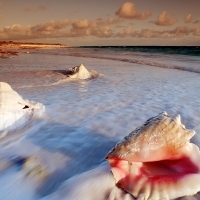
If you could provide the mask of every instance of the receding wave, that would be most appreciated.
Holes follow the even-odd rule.
[[[78,57],[91,58],[103,59],[107,60],[120,61],[129,63],[133,63],[138,64],[151,66],[156,67],[172,69],[180,70],[190,72],[196,73],[200,73],[200,67],[199,69],[197,68],[188,67],[175,65],[170,65],[157,62],[155,62],[147,60],[134,59],[124,58],[120,58],[110,57],[94,55],[86,55],[78,53],[70,53],[72,54],[68,54],[68,56]]]
[[[51,55],[66,56],[78,57],[87,58],[93,58],[100,59],[117,61],[131,63],[156,67],[180,70],[189,72],[200,73],[200,69],[199,65],[200,59],[200,47],[142,47],[70,47],[57,50],[52,50],[39,52],[41,54]],[[38,52],[33,52],[37,54]]]
[[[2,76],[1,80],[4,80],[3,77],[6,77],[7,80],[11,80],[11,84],[15,76],[20,78],[19,79],[18,82],[14,84],[18,87],[16,88],[27,88],[40,87],[55,86],[64,83],[73,81],[77,81],[77,79],[72,79],[68,77],[68,70],[27,70],[25,71],[13,71],[12,73],[8,72],[5,72],[0,75]],[[100,73],[99,75],[96,71],[92,70],[89,72],[92,74],[92,78],[96,78],[102,75]]]
[[[46,86],[50,86],[59,82],[66,79],[66,77],[64,74],[57,72],[53,70],[27,70],[25,71],[15,71],[11,73],[9,72],[5,72],[3,73],[7,80],[12,80],[10,81],[11,83],[14,78],[14,76],[20,77],[17,83],[16,84],[17,88],[28,88]],[[24,84],[25,83],[27,84]]]

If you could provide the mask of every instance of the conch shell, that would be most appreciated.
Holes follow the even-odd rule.
[[[163,199],[167,200],[189,195],[193,195],[200,191],[200,152],[198,147],[194,144],[190,143],[190,140],[196,132],[186,129],[182,123],[179,115],[174,119],[170,118],[166,112],[162,112],[158,116],[148,119],[142,126],[137,128],[120,142],[116,144],[114,148],[109,152],[106,158],[109,163],[117,185],[138,199],[147,200],[158,200]]]
[[[72,68],[71,67],[68,71],[69,75],[67,76],[71,78],[83,79],[87,79],[92,78],[92,74],[85,68],[83,64],[79,65],[81,66],[76,66]]]
[[[3,82],[0,82],[0,133],[5,131],[5,133],[9,130],[14,130],[19,127],[27,123],[32,117],[32,116],[37,114],[38,116],[42,114],[45,108],[41,103],[39,103],[23,99],[17,92],[13,90],[11,86],[7,83]],[[0,137],[2,137],[1,133]]]

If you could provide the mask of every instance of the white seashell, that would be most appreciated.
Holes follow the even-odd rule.
[[[188,130],[181,124],[180,115],[173,119],[169,117],[165,111],[157,116],[149,119],[142,126],[137,128],[120,142],[110,151],[106,157],[111,166],[111,170],[118,186],[134,196],[135,198],[148,200],[153,199],[153,200],[162,199],[173,199],[184,196],[196,194],[200,189],[200,152],[198,147],[190,142],[191,137],[196,133],[192,130]]]
[[[9,130],[13,130],[18,127],[24,124],[28,121],[30,120],[36,110],[41,110],[42,112],[44,111],[44,107],[42,104],[38,104],[27,101],[29,100],[24,100],[19,94],[12,89],[10,85],[4,82],[0,82],[0,128],[0,132],[3,132]]]
[[[83,64],[79,65],[81,66],[77,66],[69,69],[70,75],[69,73],[69,78],[83,79],[87,79],[92,78],[92,74],[85,68]]]
[[[95,70],[87,70],[86,67],[85,68],[83,64],[81,64],[81,65],[73,67],[74,68],[69,68],[66,74],[66,71],[64,74],[68,76],[69,78],[74,79],[83,79],[83,80],[87,79],[91,79],[96,78],[100,76],[102,76],[102,74],[98,74]]]

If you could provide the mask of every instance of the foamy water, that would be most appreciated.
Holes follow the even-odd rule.
[[[170,116],[174,117],[179,113],[182,118],[182,122],[187,128],[196,130],[196,134],[192,141],[200,146],[200,74],[188,72],[190,71],[199,70],[199,57],[193,57],[177,55],[169,55],[141,53],[136,54],[116,52],[109,50],[61,49],[53,50],[32,50],[29,55],[21,52],[20,56],[9,59],[0,59],[0,81],[9,83],[15,91],[27,99],[43,103],[46,107],[46,113],[42,119],[33,119],[27,126],[9,134],[0,143],[1,149],[0,156],[4,159],[0,163],[0,180],[2,186],[0,190],[0,199],[74,199],[96,200],[111,199],[117,193],[116,199],[131,199],[131,196],[114,187],[114,183],[109,177],[109,169],[103,157],[117,142],[150,117],[154,116],[165,110]],[[23,158],[29,156],[39,157],[50,173],[49,177],[41,183],[36,182],[26,176],[15,158]],[[104,76],[90,80],[68,80],[62,71],[82,63],[87,69],[96,71]],[[165,68],[166,65],[184,67],[184,70],[169,69]],[[6,163],[9,167],[1,167]],[[140,61],[140,63],[132,62],[133,60]],[[161,67],[154,63],[160,63]],[[77,188],[81,188],[79,193]]]

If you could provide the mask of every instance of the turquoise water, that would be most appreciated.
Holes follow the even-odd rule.
[[[94,47],[95,46],[88,47],[89,46],[85,47],[80,47],[83,48],[89,48],[106,49],[110,49],[115,51],[119,50],[120,51],[124,51],[139,52],[156,53],[172,54],[176,54],[194,56],[200,56],[200,47],[198,46],[101,46],[103,47],[98,46]]]

